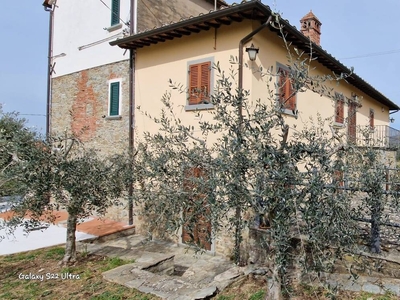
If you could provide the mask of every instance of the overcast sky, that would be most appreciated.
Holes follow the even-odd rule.
[[[299,28],[299,20],[311,9],[322,23],[321,45],[324,49],[349,67],[354,66],[356,74],[364,79],[394,102],[400,105],[400,77],[397,72],[400,66],[400,19],[398,15],[400,11],[400,0],[383,0],[379,1],[365,0],[337,0],[333,1],[317,0],[264,0],[263,3],[270,6],[273,10],[278,12],[293,25]],[[44,11],[41,0],[37,1],[28,0],[17,7],[13,1],[3,1],[0,16],[2,23],[0,27],[0,33],[2,40],[0,51],[0,85],[2,93],[0,98],[4,111],[16,111],[29,120],[29,125],[38,128],[41,132],[45,132],[47,59],[48,37],[48,25],[49,13]],[[396,120],[392,127],[400,129],[400,113],[394,115]]]

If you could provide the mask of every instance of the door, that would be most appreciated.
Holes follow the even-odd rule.
[[[185,189],[195,191],[188,200],[191,205],[189,209],[187,209],[183,212],[186,222],[182,227],[182,243],[195,244],[201,248],[210,251],[211,249],[211,221],[205,216],[210,216],[210,210],[206,207],[207,203],[204,201],[202,206],[197,209],[199,201],[204,198],[205,194],[198,191],[194,185],[195,180],[190,180],[190,177],[197,179],[205,179],[204,172],[199,168],[192,168],[187,173],[188,180],[185,184]]]

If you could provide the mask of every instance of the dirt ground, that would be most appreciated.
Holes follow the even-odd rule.
[[[55,299],[59,300],[70,299],[102,299],[106,300],[127,299],[149,300],[158,298],[151,295],[144,294],[134,290],[105,281],[101,274],[105,271],[130,262],[115,258],[112,259],[100,256],[92,255],[80,254],[78,260],[74,265],[67,267],[62,267],[58,264],[64,254],[64,249],[59,247],[54,247],[41,250],[33,251],[0,257],[0,299],[19,299],[23,300],[32,299]]]

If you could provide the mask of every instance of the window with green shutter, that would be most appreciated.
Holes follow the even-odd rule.
[[[116,25],[120,23],[120,0],[112,0],[111,7],[111,26]]]
[[[120,82],[114,82],[110,84],[110,94],[109,111],[109,115],[112,116],[117,116],[120,114],[119,111],[120,86]]]

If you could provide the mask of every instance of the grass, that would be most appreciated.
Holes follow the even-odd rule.
[[[101,300],[113,300],[126,299],[145,300],[160,299],[152,295],[145,294],[133,289],[109,282],[103,279],[102,272],[106,271],[131,262],[118,257],[110,258],[89,254],[85,252],[79,255],[77,263],[68,267],[61,267],[57,265],[64,255],[64,250],[61,246],[0,257],[0,299],[19,299],[23,300],[32,299],[64,299],[69,300],[78,299]],[[213,299],[220,300],[258,300],[265,299],[267,289],[267,285],[264,278],[246,278],[233,284]],[[289,298],[299,300],[310,300],[314,299],[325,300],[332,299],[326,289],[303,285]],[[394,300],[400,298],[390,293],[383,295],[375,295],[367,293],[340,292],[335,299],[350,300]],[[58,278],[52,278],[41,280],[20,279],[19,274],[30,274],[44,275],[49,274],[58,275]],[[65,273],[79,275],[79,279],[61,280],[60,275]]]
[[[391,292],[387,292],[383,295],[376,295],[369,293],[363,292],[365,293],[360,294],[355,300],[366,300],[370,299],[377,300],[391,300],[400,299],[392,293]]]
[[[19,299],[23,300],[32,299],[67,299],[65,300],[82,299],[100,300],[104,299],[111,300],[125,299],[150,300],[159,298],[117,284],[111,283],[103,279],[102,272],[132,262],[116,258],[109,258],[85,253],[78,255],[78,260],[74,265],[66,267],[62,267],[58,265],[59,261],[64,257],[64,249],[60,247],[49,248],[5,256],[0,256],[0,299]],[[43,275],[43,280],[37,279],[20,279],[20,274],[27,275],[30,273],[37,275]],[[62,279],[63,274],[72,274],[79,278],[72,279]]]

